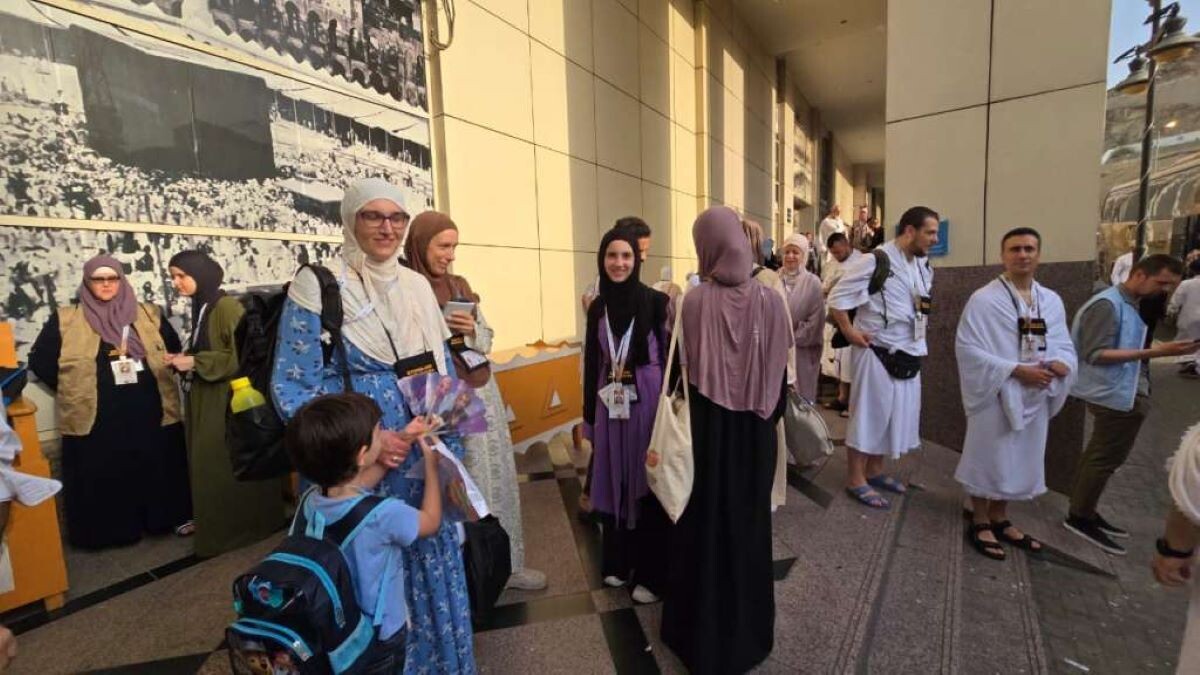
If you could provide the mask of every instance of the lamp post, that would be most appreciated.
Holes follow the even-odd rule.
[[[1141,149],[1138,206],[1138,219],[1136,234],[1135,262],[1145,255],[1151,159],[1154,125],[1154,100],[1157,66],[1186,57],[1200,44],[1200,38],[1186,34],[1183,29],[1187,20],[1179,14],[1178,2],[1172,2],[1164,6],[1160,0],[1147,0],[1153,10],[1145,22],[1152,26],[1150,39],[1147,43],[1135,46],[1118,56],[1115,62],[1129,59],[1130,74],[1114,88],[1121,93],[1137,94],[1145,91],[1146,97]]]

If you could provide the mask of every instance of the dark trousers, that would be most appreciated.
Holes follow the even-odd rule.
[[[1124,412],[1089,403],[1087,407],[1094,417],[1093,432],[1085,449],[1080,458],[1070,500],[1070,515],[1089,518],[1095,515],[1097,505],[1110,477],[1127,459],[1149,410],[1149,397],[1138,395],[1132,410]]]

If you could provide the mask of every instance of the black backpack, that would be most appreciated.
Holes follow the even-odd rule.
[[[251,385],[267,399],[267,403],[238,413],[226,410],[226,442],[234,475],[238,480],[253,481],[281,477],[292,470],[291,462],[283,443],[285,423],[273,404],[271,397],[271,379],[274,366],[279,323],[287,296],[288,284],[281,291],[264,293],[248,292],[238,297],[245,311],[236,328],[234,338],[239,360],[239,376],[249,378]],[[322,349],[325,365],[330,363],[335,349],[343,346],[341,334],[343,314],[339,284],[335,276],[323,266],[309,264],[302,266],[314,271],[321,290],[322,307],[321,311]],[[348,366],[344,363],[342,372],[345,390],[351,390]]]
[[[876,266],[868,284],[868,295],[874,295],[881,292],[887,279],[890,275],[890,259],[886,253],[879,249],[875,249],[870,252],[876,258]],[[835,324],[835,332],[831,339],[831,346],[836,349],[848,347],[850,343],[842,333],[840,329]],[[848,319],[853,322],[857,310],[848,310]]]
[[[386,498],[374,495],[364,496],[344,517],[325,527],[321,538],[310,536],[303,509],[312,489],[301,500],[288,535],[268,556],[233,582],[233,605],[238,618],[225,630],[232,670],[239,675],[255,675],[265,672],[315,674],[354,672],[367,664],[371,657],[368,651],[377,635],[371,618],[361,612],[349,563],[343,553],[364,521]]]

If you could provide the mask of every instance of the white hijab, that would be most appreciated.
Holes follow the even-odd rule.
[[[425,277],[401,265],[399,261],[401,245],[387,261],[376,261],[369,258],[359,245],[355,234],[356,216],[365,204],[377,199],[386,199],[405,211],[403,194],[395,186],[380,178],[357,179],[346,191],[341,203],[344,242],[342,248],[343,268],[339,276],[344,314],[343,337],[377,362],[390,363],[431,351],[439,372],[446,375],[444,341],[450,337],[431,287]],[[289,298],[306,309],[319,313],[321,308],[320,289],[313,274],[300,274],[290,287]]]

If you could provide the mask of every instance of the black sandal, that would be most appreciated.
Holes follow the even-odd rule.
[[[1012,521],[1007,520],[996,523],[992,523],[991,526],[994,536],[999,540],[1031,553],[1040,553],[1045,546],[1040,541],[1026,534],[1019,539],[1006,535],[1005,531],[1013,526]]]
[[[988,531],[992,531],[992,525],[989,523],[973,523],[969,528],[969,538],[972,545],[979,553],[993,560],[1002,561],[1006,560],[1006,554],[1002,546],[999,542],[990,542],[984,541],[978,536],[983,532]]]

